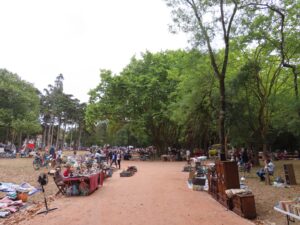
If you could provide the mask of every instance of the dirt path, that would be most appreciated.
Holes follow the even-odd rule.
[[[51,206],[60,208],[46,215],[37,215],[33,220],[27,221],[23,221],[21,225],[38,225],[42,224],[53,225],[120,225],[199,225],[246,225],[252,223],[227,210],[213,199],[205,192],[199,192],[188,189],[186,183],[187,173],[181,172],[184,163],[152,162],[124,162],[124,168],[130,165],[136,165],[139,171],[132,177],[120,178],[119,172],[114,173],[113,177],[105,181],[104,185],[91,195],[86,197],[72,197],[59,199],[51,204]]]

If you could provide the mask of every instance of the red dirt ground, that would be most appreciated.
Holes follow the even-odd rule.
[[[106,180],[103,187],[101,187],[91,195],[86,197],[64,197],[52,202],[50,208],[58,207],[59,209],[49,213],[48,215],[37,215],[31,220],[25,220],[19,224],[26,225],[38,225],[42,224],[53,225],[63,225],[67,224],[74,225],[143,225],[200,225],[243,225],[252,224],[251,222],[240,217],[227,209],[211,198],[207,192],[195,191],[188,189],[186,181],[188,174],[181,172],[184,164],[183,162],[123,162],[124,169],[129,165],[136,165],[139,171],[132,177],[119,177],[119,171],[114,173],[113,177]]]

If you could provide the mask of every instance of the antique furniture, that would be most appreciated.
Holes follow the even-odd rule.
[[[253,194],[237,194],[233,196],[232,204],[233,202],[233,211],[239,215],[243,217],[248,219],[252,219],[256,218],[256,212],[254,196]]]
[[[294,164],[284,164],[283,167],[284,167],[284,171],[286,182],[286,184],[291,185],[295,185],[297,184],[296,181],[293,165]]]

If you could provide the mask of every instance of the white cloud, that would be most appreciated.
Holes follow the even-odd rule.
[[[88,101],[87,91],[95,87],[99,81],[99,70],[103,68],[118,73],[128,64],[131,57],[147,50],[154,52],[161,50],[183,48],[187,47],[187,41],[184,35],[174,35],[169,33],[168,26],[171,21],[170,11],[162,0],[117,0],[113,1],[97,0],[80,1],[76,0],[53,0],[49,1],[31,0],[0,1],[0,26],[1,30],[0,43],[0,67],[16,73],[24,79],[35,84],[35,86],[41,90],[54,82],[55,77],[61,72],[65,78],[64,84],[66,92],[71,94],[83,101]]]

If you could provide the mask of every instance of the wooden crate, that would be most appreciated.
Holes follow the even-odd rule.
[[[256,218],[256,212],[254,196],[253,194],[249,194],[245,195],[241,194],[238,194],[234,196],[232,200],[233,206],[233,211],[239,215],[243,217],[248,219],[252,219]]]

